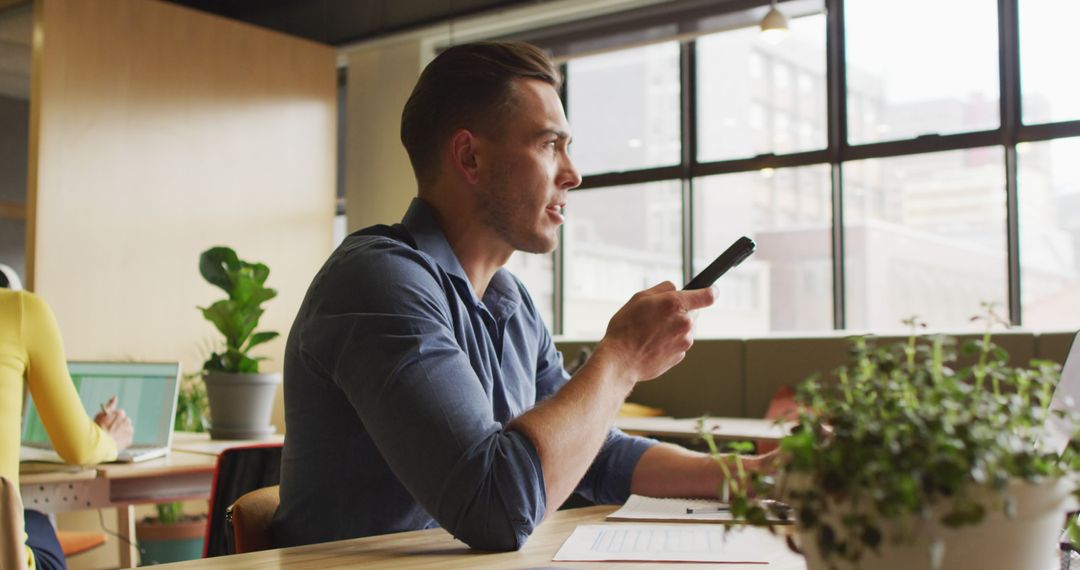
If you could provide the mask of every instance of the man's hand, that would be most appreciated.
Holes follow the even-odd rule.
[[[117,399],[115,395],[102,407],[102,411],[95,416],[94,420],[116,443],[118,453],[131,445],[133,436],[133,427],[130,419],[122,409],[117,408]]]
[[[672,283],[666,282],[634,295],[610,320],[607,331],[592,357],[556,394],[511,422],[509,427],[519,431],[531,440],[540,458],[546,487],[548,512],[553,512],[572,492],[599,451],[621,404],[637,382],[655,378],[682,360],[693,341],[691,311],[711,305],[714,299],[713,289],[678,291]]]
[[[681,292],[670,282],[663,283],[635,294],[610,320],[604,337],[597,347],[597,353],[607,353],[624,366],[627,376],[635,383],[655,378],[680,362],[693,343],[693,322],[691,311],[712,305],[715,299],[715,291],[709,288]]]

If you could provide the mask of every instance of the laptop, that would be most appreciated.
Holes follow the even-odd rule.
[[[1050,407],[1052,411],[1080,412],[1080,332],[1074,338],[1063,365],[1059,382],[1055,388]],[[1071,421],[1067,418],[1062,418],[1055,414],[1051,414],[1048,420],[1049,426],[1049,439],[1046,443],[1045,451],[1053,451],[1060,455],[1067,447],[1073,435]]]
[[[131,420],[133,428],[132,446],[120,453],[116,462],[138,462],[167,455],[172,439],[181,370],[179,363],[105,362],[72,362],[68,362],[69,372],[83,406],[89,416],[94,417],[105,403],[115,395],[118,407],[123,409]],[[53,449],[44,426],[31,398],[27,398],[24,412],[21,438],[20,461],[64,462]]]

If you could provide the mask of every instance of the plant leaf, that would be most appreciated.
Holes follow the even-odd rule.
[[[207,250],[200,255],[199,264],[200,273],[207,281],[229,293],[232,283],[228,273],[239,268],[239,260],[235,252],[230,247],[218,246]]]
[[[263,331],[252,335],[244,351],[249,351],[254,347],[258,345],[269,341],[279,336],[279,332],[269,331]]]

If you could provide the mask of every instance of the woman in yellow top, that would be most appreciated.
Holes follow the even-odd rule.
[[[84,410],[68,372],[62,342],[54,316],[43,300],[28,292],[0,288],[0,474],[18,486],[23,385],[27,386],[55,450],[68,463],[86,465],[115,459],[117,452],[130,445],[132,436],[131,420],[116,407],[115,398],[92,421]],[[48,570],[67,567],[54,532],[46,516],[36,511],[25,510],[28,567]]]

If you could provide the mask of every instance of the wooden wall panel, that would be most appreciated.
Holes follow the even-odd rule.
[[[402,110],[425,64],[422,42],[404,40],[393,45],[354,50],[348,53],[348,68],[347,107],[356,117],[349,119],[346,127],[348,155],[346,162],[346,202],[348,230],[352,231],[378,223],[392,224],[400,221],[416,192],[416,183],[407,153],[400,141],[400,122]]]
[[[32,288],[47,299],[57,314],[70,357],[84,359],[181,359],[186,370],[195,370],[218,335],[196,309],[224,295],[203,281],[197,270],[198,253],[213,245],[232,245],[243,258],[266,262],[272,271],[268,283],[279,290],[279,297],[268,303],[263,327],[280,331],[283,337],[259,351],[270,358],[266,370],[281,370],[284,339],[308,283],[332,247],[335,173],[336,57],[333,48],[153,0],[38,0],[31,133]]]

